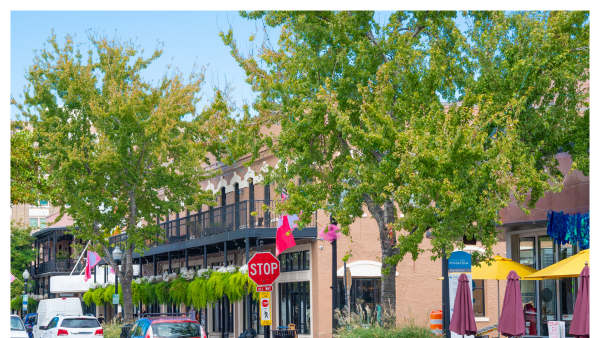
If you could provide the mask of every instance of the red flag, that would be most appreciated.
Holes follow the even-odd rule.
[[[280,254],[287,249],[296,245],[294,237],[292,233],[292,230],[289,224],[288,218],[287,214],[282,217],[282,224],[278,227],[276,235],[276,255]]]

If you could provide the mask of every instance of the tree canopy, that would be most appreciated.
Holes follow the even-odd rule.
[[[159,217],[186,209],[197,210],[203,204],[215,204],[213,193],[201,188],[201,182],[218,172],[206,172],[205,167],[210,162],[208,149],[217,160],[221,159],[221,148],[213,144],[219,143],[239,154],[236,144],[230,145],[211,129],[214,124],[227,125],[232,118],[228,117],[217,118],[196,114],[196,106],[204,79],[204,70],[197,67],[187,76],[169,66],[158,84],[143,79],[142,71],[163,54],[161,49],[156,49],[147,59],[141,55],[142,50],[131,42],[88,33],[89,47],[86,58],[75,43],[72,36],[67,36],[62,47],[53,32],[43,50],[37,51],[32,65],[25,74],[30,86],[25,90],[23,103],[12,101],[30,121],[41,153],[48,160],[49,176],[55,186],[51,198],[53,204],[61,207],[61,216],[68,212],[75,222],[70,231],[79,238],[91,242],[90,249],[99,252],[113,267],[123,282],[126,320],[131,320],[131,305],[132,253],[145,251],[150,240],[156,240],[158,233],[165,233],[156,222]],[[118,269],[110,255],[109,236],[123,229],[127,235],[121,246],[123,253],[122,268]]]
[[[230,30],[220,34],[232,55],[246,72],[247,80],[258,94],[252,106],[259,113],[254,122],[267,126],[279,124],[282,131],[276,135],[263,135],[257,142],[268,146],[284,164],[270,171],[267,181],[285,187],[290,197],[281,207],[293,213],[304,211],[301,221],[306,225],[312,212],[322,208],[335,216],[345,234],[352,235],[350,224],[367,208],[378,223],[384,273],[381,300],[395,304],[394,273],[398,262],[410,253],[414,260],[423,250],[421,245],[429,228],[434,235],[432,253],[434,259],[463,245],[463,235],[481,241],[486,251],[480,259],[492,256],[492,245],[497,242],[497,225],[501,223],[498,212],[514,199],[523,210],[531,209],[544,192],[561,190],[563,174],[558,171],[555,156],[558,152],[568,152],[574,160],[574,167],[588,174],[589,140],[588,92],[583,85],[589,78],[589,12],[394,12],[383,26],[374,19],[374,12],[327,11],[295,12],[241,12],[242,17],[281,29],[278,46],[263,44],[256,55],[244,55]],[[464,20],[468,29],[460,30],[457,20]]]

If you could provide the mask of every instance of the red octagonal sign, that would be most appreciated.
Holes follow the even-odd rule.
[[[272,253],[268,252],[260,252],[262,253],[257,253],[249,260],[248,264],[249,278],[255,282],[258,286],[265,285],[269,285],[273,284],[275,280],[279,277],[280,273],[280,262]]]

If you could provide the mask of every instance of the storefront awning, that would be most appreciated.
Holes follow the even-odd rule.
[[[352,262],[347,264],[347,268],[349,268],[353,278],[360,277],[380,277],[382,276],[381,272],[382,264],[374,261],[363,260],[361,261]],[[344,271],[343,266],[337,270],[337,277],[344,277]],[[396,276],[400,275],[396,271]]]
[[[54,276],[50,277],[50,293],[79,293],[88,291],[90,286],[92,285],[94,281],[93,278],[85,282],[84,279],[84,275],[74,275],[70,276]]]

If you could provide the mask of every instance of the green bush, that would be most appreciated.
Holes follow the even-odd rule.
[[[439,338],[434,334],[432,333],[430,329],[424,326],[411,325],[399,326],[392,328],[384,328],[378,325],[375,325],[368,328],[359,327],[348,330],[344,330],[338,331],[338,337],[343,338]]]

